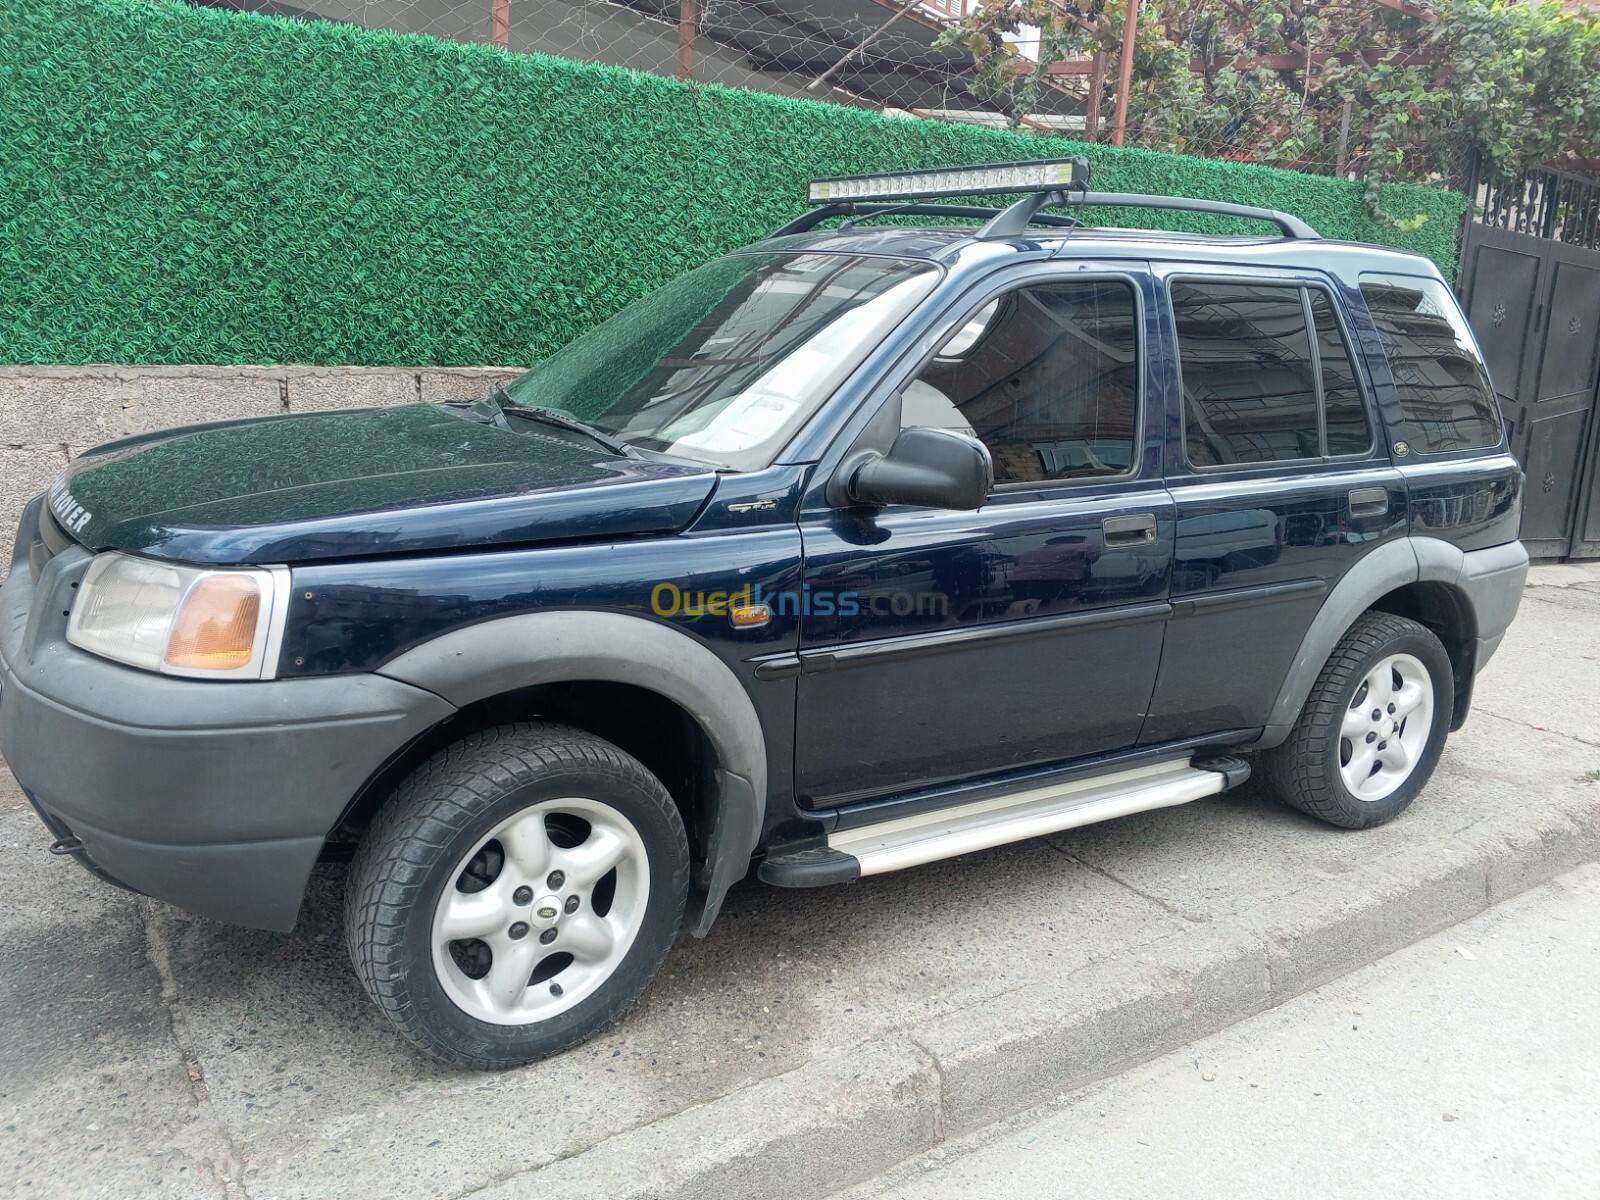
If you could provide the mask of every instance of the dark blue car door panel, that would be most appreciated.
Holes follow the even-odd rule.
[[[1374,544],[1405,535],[1405,493],[1397,472],[1388,467],[1252,479],[1172,481],[1177,510],[1177,538],[1170,620],[1159,678],[1141,741],[1148,743],[1262,725],[1316,614],[1332,585]],[[1350,493],[1368,493],[1372,515],[1351,517]]]
[[[803,618],[796,747],[797,791],[803,804],[824,807],[991,773],[1132,746],[1138,738],[1159,660],[1173,538],[1172,506],[1164,487],[1146,485],[1107,496],[1082,495],[989,506],[975,514],[896,510],[870,516],[836,510],[803,521],[807,586],[813,595],[853,596],[852,614],[812,612]],[[1106,545],[1106,522],[1146,513],[1155,518],[1154,537],[1136,546]]]
[[[999,488],[978,512],[935,511],[901,506],[881,510],[829,508],[820,501],[831,463],[826,460],[800,520],[810,607],[802,617],[796,723],[796,795],[802,806],[825,808],[1131,747],[1137,743],[1156,677],[1166,616],[1175,529],[1174,506],[1161,477],[1164,401],[1141,379],[1132,436],[1136,456],[1126,475],[1016,483]],[[953,315],[1017,288],[1116,281],[1131,288],[1138,341],[1149,345],[1157,322],[1145,263],[1035,264],[970,288],[950,310]],[[914,361],[883,382],[885,396],[916,370]]]
[[[1392,461],[1359,349],[1362,329],[1341,306],[1338,313],[1373,437],[1370,452],[1331,458],[1193,466],[1186,446],[1184,400],[1175,325],[1154,374],[1172,391],[1167,448],[1168,484],[1175,503],[1176,529],[1170,620],[1158,679],[1141,739],[1146,744],[1262,725],[1326,595],[1352,565],[1379,544],[1406,536],[1407,491]],[[1281,285],[1309,284],[1331,303],[1343,295],[1335,281],[1315,273],[1217,268],[1202,272],[1182,265],[1157,271],[1168,280],[1258,281]],[[1169,321],[1173,318],[1164,286],[1160,297]]]

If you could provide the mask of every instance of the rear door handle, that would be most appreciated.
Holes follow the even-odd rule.
[[[1351,490],[1348,494],[1349,509],[1351,517],[1378,516],[1386,514],[1389,508],[1389,493],[1386,487],[1365,487]]]
[[[1123,516],[1105,517],[1101,523],[1106,546],[1130,546],[1150,543],[1156,540],[1157,524],[1154,514],[1138,514]]]

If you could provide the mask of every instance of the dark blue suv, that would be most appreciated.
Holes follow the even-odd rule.
[[[27,509],[0,604],[0,748],[63,853],[113,882],[223,921],[289,930],[318,860],[351,857],[346,927],[359,978],[404,1035],[431,1053],[469,1066],[510,1066],[567,1047],[616,1017],[642,991],[681,926],[706,934],[730,885],[751,871],[781,887],[840,882],[1224,791],[1257,769],[1286,802],[1338,826],[1363,828],[1397,816],[1423,787],[1517,607],[1528,558],[1517,539],[1520,483],[1479,353],[1448,286],[1429,260],[1389,249],[1327,242],[1286,214],[1179,199],[1086,194],[1081,161],[818,181],[812,211],[766,241],[682,276],[481,401],[228,421],[126,440],[87,453]],[[1090,228],[1083,213],[1100,204],[1191,209],[1271,222],[1273,236],[1198,236]],[[1021,195],[1006,209],[948,204],[975,193]]]

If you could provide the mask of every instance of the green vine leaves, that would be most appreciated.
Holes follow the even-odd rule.
[[[1475,153],[1495,177],[1545,162],[1582,168],[1600,156],[1600,21],[1585,10],[1567,12],[1554,2],[1528,4],[1497,0],[1288,0],[1145,0],[1141,8],[1129,100],[1128,143],[1153,149],[1255,162],[1364,180],[1367,205],[1378,220],[1403,224],[1381,211],[1381,189],[1388,183],[1450,184],[1466,154]],[[941,36],[941,45],[964,47],[974,61],[972,93],[1021,124],[1052,82],[1042,67],[1052,60],[1104,52],[1109,63],[1102,98],[1109,112],[1128,0],[1013,0],[981,7]],[[1004,37],[1037,26],[1042,39],[1038,64],[1023,59]],[[1090,78],[1079,75],[1064,86],[1083,88]]]

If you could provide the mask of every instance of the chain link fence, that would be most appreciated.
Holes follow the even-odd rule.
[[[973,49],[957,38],[942,39],[980,8],[982,0],[183,0],[191,5],[430,35],[452,41],[496,44],[510,49],[791,97],[827,101],[894,115],[1110,143],[1118,63],[1115,48],[1073,52],[1046,70],[1020,70],[1011,96],[978,95]],[[1306,107],[1304,90],[1298,104],[1220,105],[1206,100],[1197,78],[1193,87],[1145,95],[1126,116],[1125,144],[1169,153],[1278,167],[1350,180],[1367,177],[1369,119],[1346,104],[1344,125],[1333,135]],[[1024,65],[1054,58],[1035,29],[1003,35]],[[1416,164],[1402,176],[1437,186],[1460,186],[1460,171],[1449,162]],[[1399,0],[1359,0],[1386,9]]]
[[[1327,136],[1308,119],[1301,139],[1286,135],[1283,129],[1273,129],[1278,145],[1277,153],[1262,149],[1258,131],[1225,112],[1197,114],[1190,112],[1180,121],[1169,111],[1148,116],[1130,114],[1126,136],[1127,144],[1165,152],[1219,159],[1230,162],[1253,163],[1337,178],[1362,180],[1368,177],[1372,147],[1365,131],[1370,125],[1370,116],[1351,114]],[[1408,182],[1465,190],[1471,152],[1464,136],[1459,141],[1407,160],[1404,171],[1388,172]]]
[[[1118,61],[1115,51],[1079,52],[1048,70],[1019,74],[1015,95],[984,98],[976,94],[973,50],[956,38],[943,45],[940,38],[977,10],[979,0],[280,0],[184,0],[192,5],[424,34],[452,41],[496,44],[511,49],[798,98],[824,100],[895,115],[1033,132],[1101,143],[1111,141]],[[1302,113],[1286,112],[1267,122],[1274,149],[1262,151],[1261,132],[1224,107],[1209,105],[1197,87],[1153,104],[1137,104],[1126,120],[1126,144],[1172,153],[1273,166],[1344,178],[1365,177],[1366,157],[1359,116],[1346,138],[1330,138]],[[1005,37],[1024,64],[1051,58],[1038,33],[1027,26]],[[1455,181],[1447,169],[1432,177],[1447,186]],[[1301,119],[1308,121],[1304,138],[1295,136]]]
[[[352,24],[366,28],[426,34],[450,40],[494,43],[519,52],[533,52],[794,97],[831,101],[890,113],[1004,128],[1009,118],[998,106],[979,101],[971,94],[972,58],[965,46],[936,47],[938,36],[966,13],[976,0],[805,0],[802,4],[774,0],[273,0],[188,0],[201,6]],[[1082,136],[1087,79],[1069,79],[1050,83],[1022,123],[1026,129]],[[1023,54],[1038,50],[1023,43]]]

